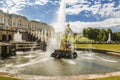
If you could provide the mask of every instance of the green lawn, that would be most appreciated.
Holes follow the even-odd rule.
[[[76,44],[77,48],[92,48],[106,50],[116,51],[120,52],[120,44]]]
[[[110,76],[112,77],[103,78],[91,79],[88,80],[120,80],[120,76]],[[0,80],[21,80],[19,79],[12,78],[6,77],[4,77],[0,76]]]
[[[120,80],[120,76],[113,76],[111,77],[104,78],[92,79],[88,79],[91,80]]]
[[[0,76],[0,80],[21,80],[19,79],[18,79],[7,77]]]
[[[77,37],[75,38],[71,36],[66,39],[66,40],[70,41],[73,40],[80,41],[78,42],[86,43],[86,44],[76,44],[77,48],[91,48],[96,49],[107,50],[116,51],[120,52],[120,44],[104,44],[106,43],[101,44],[87,44],[88,43],[86,42],[91,42],[92,43],[93,42],[94,43],[94,40],[91,40],[85,37]]]

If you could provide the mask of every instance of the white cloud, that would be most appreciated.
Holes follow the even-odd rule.
[[[113,16],[116,17],[120,17],[120,5],[114,9],[114,11]],[[117,10],[117,11],[116,12],[116,10]]]
[[[66,4],[71,6],[67,8],[66,9],[66,13],[70,15],[76,15],[80,13],[81,11],[86,10],[90,10],[89,6],[89,2],[86,1],[88,0],[76,0],[70,1],[72,0],[66,0]]]
[[[38,4],[36,5],[44,5],[48,3],[48,0],[35,0],[34,2],[30,2],[30,0],[7,0],[5,1],[4,2],[4,3],[1,1],[3,4],[4,5],[0,8],[4,11],[10,10],[8,11],[11,13],[17,13],[18,15],[18,11],[23,9],[26,5],[32,5],[30,6]]]
[[[69,0],[66,0],[66,2],[69,6],[70,5],[74,4],[78,2],[77,0],[71,0],[73,1]]]
[[[35,0],[35,4],[42,5],[47,4],[48,0]]]
[[[86,0],[66,0],[66,3],[69,5],[71,5],[79,3],[86,3],[88,1]]]
[[[88,5],[74,5],[68,8],[66,8],[66,13],[71,15],[75,14],[76,15],[80,13],[80,12],[84,10],[88,10]]]
[[[114,0],[113,3],[112,0],[110,0],[112,3],[109,3],[101,4],[101,0],[95,1],[93,2],[95,2],[94,5],[90,6],[91,2],[90,2],[87,0],[65,0],[67,5],[71,6],[67,8],[66,9],[66,13],[70,15],[77,15],[81,12],[85,10],[90,11],[92,11],[93,14],[99,14],[103,17],[108,16],[118,16],[116,17],[120,16],[119,13],[120,15],[119,11],[117,11],[115,12],[116,9],[120,9],[120,6],[119,8],[120,4],[119,6],[115,8],[113,7],[115,3],[114,4]],[[37,4],[38,5],[44,5],[48,3],[49,2],[54,5],[58,4],[59,2],[59,0],[58,1],[46,0],[35,0],[31,2],[30,1],[32,0],[7,0],[3,1],[0,1],[3,5],[1,8],[2,9],[5,11],[8,10],[11,12],[9,13],[18,13],[18,11],[23,9],[26,5],[28,5],[32,6]]]
[[[54,5],[58,5],[59,3],[59,1],[54,1],[50,0],[52,1],[48,1]]]
[[[104,17],[105,16],[111,15],[110,16],[114,13],[114,6],[113,8],[114,4],[115,3],[108,3],[110,4],[106,4],[102,6],[102,8],[97,12],[100,14]]]
[[[38,19],[32,19],[39,22],[42,22]]]
[[[74,32],[82,32],[83,29],[89,27],[96,28],[100,27],[104,28],[108,28],[118,26],[120,26],[120,18],[112,18],[99,22],[82,22],[78,21],[74,22],[70,22],[71,27]]]
[[[26,2],[28,1],[22,0],[6,0],[4,4],[3,2],[3,6],[0,8],[4,11],[9,10],[10,13],[16,13],[24,7],[26,6],[24,5],[28,4]]]
[[[66,8],[66,13],[70,15],[77,15],[81,13],[79,12],[85,11],[83,10],[90,11],[94,14],[98,14],[102,16],[100,17],[114,16],[115,18],[115,16],[120,14],[119,12],[120,10],[115,12],[115,10],[120,9],[120,6],[119,8],[120,4],[119,6],[115,8],[114,6],[115,4],[114,0],[112,3],[106,3],[102,4],[101,1],[102,0],[96,1],[95,0],[94,5],[90,6],[91,4],[92,3],[86,0],[71,0],[73,1],[69,0],[66,0],[66,4],[70,6],[71,7]]]

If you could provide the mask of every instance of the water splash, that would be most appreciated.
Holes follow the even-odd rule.
[[[56,38],[54,37],[52,38],[48,41],[47,50],[47,51],[52,52],[55,50],[53,49],[58,49],[59,48],[59,44]]]
[[[30,61],[30,62],[18,65],[14,66],[17,68],[19,68],[31,65],[43,62],[49,60],[49,58],[45,58],[38,60],[34,61]]]
[[[32,58],[37,57],[33,54],[34,52],[34,48],[36,47],[37,43],[38,42],[34,42],[34,43],[31,49],[28,54],[29,55],[24,56],[25,58],[29,58],[29,62],[30,60],[31,62]]]
[[[25,58],[29,58],[29,60],[33,60],[31,59],[37,56],[33,55],[30,53],[31,54],[23,57]]]
[[[51,58],[49,57],[50,53],[51,52],[40,52],[38,56],[37,54],[37,57],[33,59],[29,60],[30,61],[23,64],[19,64],[14,66],[16,68],[20,68],[31,65],[44,62],[49,60],[53,58]],[[41,54],[41,55],[40,56],[40,54]],[[25,57],[25,56],[24,55],[24,57]]]

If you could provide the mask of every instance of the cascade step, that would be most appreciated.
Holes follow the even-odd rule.
[[[5,58],[12,56],[15,56],[16,54],[16,45],[12,44],[2,44],[4,43],[0,44],[0,57]]]

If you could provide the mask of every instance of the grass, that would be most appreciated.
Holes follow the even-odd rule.
[[[96,49],[107,50],[116,51],[120,52],[120,44],[86,44],[88,43],[86,42],[91,42],[92,43],[93,42],[94,43],[94,41],[89,39],[85,37],[78,37],[74,38],[73,36],[69,36],[66,40],[71,41],[71,40],[75,40],[80,42],[87,43],[85,44],[76,44],[77,48],[91,48]]]
[[[120,44],[76,44],[77,48],[92,48],[106,50],[116,51],[120,52]]]
[[[0,80],[21,80],[19,79],[13,78],[0,76]]]
[[[112,77],[101,78],[91,79],[87,79],[90,80],[120,80],[120,76],[110,76]],[[7,77],[0,76],[0,80],[22,80],[20,79],[19,79]]]
[[[103,78],[91,79],[88,80],[120,80],[120,76],[110,76],[112,77]]]

